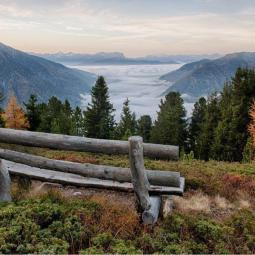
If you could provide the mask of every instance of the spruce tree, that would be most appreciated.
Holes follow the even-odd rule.
[[[83,136],[85,135],[84,118],[82,111],[79,107],[76,107],[73,113],[72,118],[72,124],[71,133],[72,135]]]
[[[4,112],[2,108],[0,108],[0,128],[4,127],[4,121],[2,115]]]
[[[115,134],[116,133],[115,137],[119,139],[123,139],[124,140],[128,139],[128,137],[133,135],[136,134],[136,130],[137,126],[135,113],[132,113],[129,106],[129,100],[128,98],[124,101],[120,121],[116,128]]]
[[[197,139],[197,143],[195,149],[197,156],[199,159],[208,160],[211,158],[212,149],[213,141],[214,143],[214,138],[215,130],[218,124],[220,118],[219,105],[219,99],[216,93],[214,93],[208,98],[206,107],[206,111],[204,121],[201,127],[201,131]]]
[[[137,123],[137,134],[143,137],[143,141],[145,142],[149,142],[150,140],[152,125],[152,121],[150,116],[148,115],[144,115],[140,117]]]
[[[214,158],[219,160],[238,161],[242,161],[242,152],[247,144],[247,140],[249,136],[248,132],[247,127],[250,121],[249,111],[252,101],[255,96],[255,71],[244,68],[244,69],[238,68],[234,76],[231,81],[231,90],[227,93],[223,94],[222,99],[223,102],[226,101],[225,103],[222,103],[221,110],[221,118],[222,118],[216,131],[214,146]]]
[[[179,92],[170,92],[165,98],[165,100],[161,100],[161,102],[159,106],[160,110],[158,113],[157,119],[152,129],[151,136],[151,141],[156,143],[163,144],[169,144],[183,146],[185,145],[187,135],[186,126],[186,120],[185,118],[186,114],[184,106],[184,102]]]
[[[102,138],[106,139],[111,137],[113,132],[114,126],[114,118],[113,113],[114,111],[113,106],[110,102],[109,97],[108,87],[105,81],[103,76],[99,76],[96,82],[95,86],[92,87],[91,94],[92,100],[84,113],[85,117],[85,122],[86,136],[91,137],[98,138]]]
[[[198,138],[201,132],[202,126],[203,125],[205,120],[206,106],[206,99],[203,97],[201,97],[194,105],[194,109],[192,113],[191,122],[189,126],[189,142],[190,150],[194,152],[195,156],[196,158],[197,156],[196,147],[198,142]]]
[[[211,149],[211,158],[218,160],[227,160],[231,161],[233,160],[232,156],[234,148],[232,142],[234,138],[235,134],[233,133],[232,118],[233,114],[232,99],[232,87],[231,83],[226,83],[219,99],[219,121],[214,133],[214,138]]]
[[[29,130],[32,131],[33,131],[37,130],[40,124],[40,113],[39,108],[37,102],[37,96],[35,95],[31,95],[28,102],[23,104],[25,105],[25,109],[26,115],[30,124]]]

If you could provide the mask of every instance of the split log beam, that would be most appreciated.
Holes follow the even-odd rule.
[[[2,167],[9,172],[11,176],[17,176],[28,177],[32,179],[46,182],[59,183],[65,185],[71,185],[79,187],[98,188],[115,190],[127,192],[133,192],[133,187],[132,183],[127,182],[123,183],[118,182],[109,180],[100,180],[102,179],[84,177],[76,174],[66,173],[44,169],[29,166],[5,160],[2,160]],[[166,194],[179,195],[183,195],[184,189],[184,178],[181,177],[181,184],[179,188],[175,187],[171,187],[159,186],[150,185],[149,192],[151,194],[159,195]]]

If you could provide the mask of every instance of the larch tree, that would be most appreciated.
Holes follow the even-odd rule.
[[[4,113],[3,112],[2,117],[5,123],[5,127],[7,128],[18,129],[24,130],[29,128],[29,122],[24,112],[20,106],[19,106],[15,97],[16,96],[11,96],[10,98],[7,106]]]

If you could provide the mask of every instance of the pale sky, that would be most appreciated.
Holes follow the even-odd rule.
[[[7,44],[18,49],[30,52],[79,52],[83,53],[108,52],[118,51],[124,53],[128,56],[141,56],[151,54],[196,54],[227,53],[241,51],[255,51],[255,0],[0,0],[0,42]]]

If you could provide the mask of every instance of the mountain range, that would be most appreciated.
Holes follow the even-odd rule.
[[[215,59],[220,56],[218,54],[206,55],[150,55],[143,57],[138,57],[134,58],[126,57],[123,53],[117,52],[102,52],[94,54],[69,53],[57,52],[59,53],[47,54],[30,53],[37,56],[42,57],[55,62],[62,63],[68,65],[128,65],[145,65],[170,64],[185,63],[199,60],[203,58]]]
[[[31,55],[7,46],[1,43],[0,44],[0,94],[2,95],[0,103],[1,106],[5,106],[10,96],[14,94],[20,104],[27,101],[31,94],[34,94],[38,96],[39,101],[47,101],[52,96],[56,96],[62,100],[68,99],[72,105],[80,105],[81,93],[90,91],[90,89],[96,79],[95,75],[91,73],[65,67],[66,66],[35,56]]]
[[[168,73],[160,77],[160,79],[169,82],[169,87],[164,94],[166,94],[171,91],[178,91],[182,94],[185,94],[196,98],[202,96],[207,96],[213,92],[217,92],[221,91],[226,81],[231,79],[234,75],[238,67],[248,68],[255,69],[255,52],[241,52],[237,53],[229,54],[224,56],[213,60],[205,59],[183,65],[182,67],[174,71]]]
[[[68,65],[78,65],[76,66],[83,65],[143,65],[148,64],[153,65],[165,63],[166,64],[176,64],[177,62],[171,59],[162,60],[151,57],[152,58],[130,58],[126,57],[123,53],[116,52],[104,53],[106,52],[101,52],[94,54],[87,54],[75,53],[69,52],[71,53],[65,53],[60,52],[56,53],[50,54],[45,54],[31,53],[33,54],[47,59],[55,62],[62,63]]]

